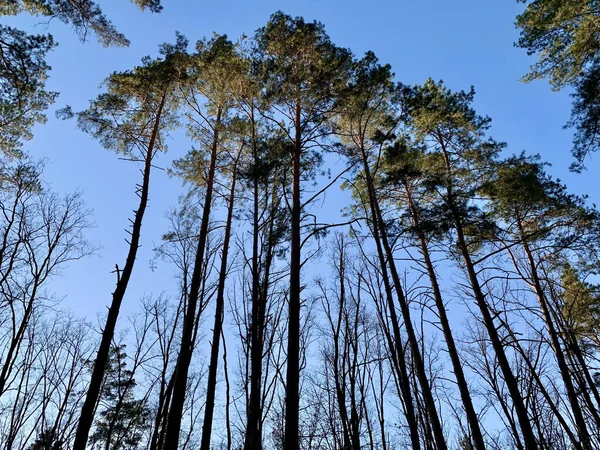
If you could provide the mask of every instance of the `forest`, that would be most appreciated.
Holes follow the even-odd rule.
[[[524,150],[500,140],[465,71],[462,90],[431,77],[416,83],[403,81],[401,69],[379,59],[374,48],[362,53],[335,42],[322,21],[276,10],[261,18],[261,27],[232,34],[175,32],[150,55],[125,62],[117,58],[93,96],[72,104],[63,102],[51,83],[57,60],[49,63],[56,46],[67,39],[91,55],[136,45],[118,24],[161,15],[186,5],[157,0],[133,0],[126,19],[112,18],[113,4],[88,0],[0,0],[0,293],[0,450],[271,450],[592,450],[600,448],[600,214],[593,201],[598,185],[589,184],[576,193],[551,168],[555,153],[566,153],[564,173],[597,175],[594,153],[600,146],[600,4],[590,0],[518,0],[513,52],[529,56],[530,67],[521,67],[523,90],[539,86],[568,94],[570,147]],[[60,153],[48,142],[76,140],[78,158],[87,164],[85,172],[64,166],[55,180],[46,173]],[[79,176],[102,183],[107,201],[91,204],[85,191],[56,188],[54,182]],[[93,163],[95,148],[106,149],[107,162]],[[31,144],[47,140],[42,153],[29,150]],[[61,63],[76,66],[83,53]],[[109,221],[120,234],[101,230]],[[165,183],[178,185],[175,196]],[[75,296],[80,309],[68,307]]]

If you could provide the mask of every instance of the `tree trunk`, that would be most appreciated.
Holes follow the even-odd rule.
[[[164,437],[166,430],[168,407],[169,406],[175,378],[173,373],[167,384],[166,379],[166,373],[163,372],[161,382],[161,388],[157,412],[155,418],[153,431],[149,448],[149,450],[155,450],[163,447]]]
[[[344,245],[342,240],[339,244],[338,278],[339,282],[339,298],[337,319],[334,324],[333,318],[329,312],[327,315],[332,329],[333,347],[333,358],[332,363],[333,375],[333,379],[335,387],[335,395],[339,412],[339,416],[342,426],[343,441],[342,450],[350,450],[352,440],[350,426],[350,422],[346,405],[346,381],[340,370],[340,353],[341,327],[343,319],[346,298],[345,287],[345,266]],[[342,354],[342,360],[345,360],[346,355]]]
[[[546,401],[546,402],[572,443],[574,448],[578,450],[583,450],[583,448],[577,437],[571,429],[571,424],[567,423],[563,415],[556,404],[556,399],[553,399],[548,391],[530,359],[521,345],[518,339],[515,336],[514,340],[514,344],[519,352],[528,369],[536,383],[540,392]],[[503,325],[505,329],[509,330],[508,324],[503,321]]]
[[[412,324],[410,310],[406,301],[396,268],[392,251],[389,245],[385,228],[375,190],[367,156],[363,147],[360,148],[365,176],[373,224],[374,237],[377,245],[377,250],[382,268],[382,275],[387,272],[386,265],[390,271],[406,329],[410,347],[423,396],[427,407],[437,446],[439,450],[446,450],[447,446],[435,404],[425,370],[414,328]],[[411,428],[411,438],[414,448],[419,448],[418,442],[418,427],[415,415],[408,424]],[[392,319],[395,315],[395,306],[392,302],[389,306]],[[399,332],[395,338],[400,339]]]
[[[376,219],[375,207],[373,203],[377,200],[369,192],[369,202],[371,211],[372,231],[376,246],[385,293],[392,329],[393,337],[389,336],[388,332],[384,330],[387,338],[393,364],[398,375],[398,380],[400,387],[401,394],[404,400],[404,408],[412,446],[414,450],[421,449],[417,419],[412,397],[412,391],[408,374],[405,351],[403,347],[399,324],[393,299],[393,294],[383,251],[380,239],[378,223]],[[382,315],[381,320],[384,320]]]
[[[300,180],[301,173],[301,109],[299,101],[296,106],[295,129],[295,140],[292,152],[292,178],[291,244],[290,263],[290,279],[288,329],[287,361],[286,384],[284,450],[299,450],[299,375],[300,339],[301,279],[300,275],[301,265],[301,192]]]
[[[190,286],[187,309],[185,313],[182,332],[181,344],[174,374],[174,384],[171,402],[166,425],[166,430],[162,450],[177,450],[179,446],[179,439],[187,385],[188,374],[193,352],[194,342],[194,333],[197,316],[196,310],[198,305],[199,295],[202,282],[201,278],[204,262],[204,255],[207,241],[216,167],[216,162],[219,144],[219,134],[222,112],[219,107],[216,117],[205,196],[198,242]]]
[[[448,350],[458,387],[470,430],[470,436],[475,450],[485,450],[485,443],[476,412],[474,407],[466,379],[454,339],[434,267],[432,262],[424,233],[420,228],[420,220],[418,211],[412,197],[409,187],[405,184],[405,190],[407,197],[412,220],[415,227],[421,250],[431,284],[434,299],[439,316],[440,322]]]
[[[446,201],[452,216],[457,234],[459,248],[463,258],[473,293],[494,350],[515,410],[517,415],[526,450],[537,450],[538,446],[518,385],[516,378],[512,370],[496,328],[484,294],[481,288],[466,242],[463,229],[462,219],[456,208],[451,181],[448,181],[446,186],[447,196]],[[443,139],[440,135],[439,140],[444,156],[448,176],[452,177],[452,169]]]
[[[217,373],[219,358],[219,348],[223,322],[224,308],[225,282],[227,277],[229,244],[230,243],[234,206],[235,192],[237,176],[237,160],[233,166],[230,192],[221,260],[215,310],[215,317],[213,329],[213,337],[208,374],[206,402],[204,412],[204,420],[202,428],[202,436],[200,450],[210,450],[212,428],[217,380]]]
[[[516,215],[518,231],[523,244],[532,278],[533,287],[537,297],[550,339],[551,344],[554,351],[558,366],[572,411],[577,430],[577,434],[584,450],[591,450],[590,436],[587,427],[572,380],[572,375],[568,368],[563,350],[558,337],[549,309],[545,293],[542,288],[536,265],[524,231],[522,221],[518,213]]]
[[[600,404],[600,394],[598,391],[595,380],[589,370],[577,338],[574,334],[573,331],[563,326],[561,326],[562,331],[565,336],[565,340],[567,344],[567,351],[570,356],[570,359],[576,363],[579,367],[581,374],[577,374],[576,378],[581,379],[580,385],[582,394],[586,401],[590,413],[594,419],[597,428],[600,428],[600,414],[596,406]],[[594,402],[589,394],[588,390],[592,393],[595,403]]]
[[[265,267],[264,286],[261,290],[261,274],[259,256],[260,218],[259,191],[259,181],[255,173],[253,181],[253,213],[252,226],[253,233],[251,266],[252,276],[252,284],[251,293],[252,305],[250,329],[250,392],[247,410],[246,430],[244,444],[244,450],[262,450],[262,413],[261,409],[262,389],[262,368],[264,337],[264,320],[269,280],[269,270],[272,251],[271,238],[273,226],[273,216],[270,217],[267,245],[267,257]],[[254,133],[254,116],[252,116],[253,161],[255,165],[259,163]]]

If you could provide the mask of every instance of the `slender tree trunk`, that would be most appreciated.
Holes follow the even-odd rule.
[[[167,95],[166,90],[157,111],[145,158],[143,173],[143,180],[140,191],[140,201],[139,206],[135,213],[131,234],[129,249],[125,265],[121,272],[117,267],[117,285],[112,297],[112,302],[108,312],[106,321],[85,400],[82,409],[72,450],[86,450],[89,433],[94,417],[96,406],[99,398],[108,359],[121,304],[125,294],[134,266],[139,244],[143,217],[147,206],[151,168],[155,145],[159,130],[161,118]]]
[[[362,158],[372,216],[374,235],[377,245],[377,249],[383,273],[387,272],[386,266],[388,266],[391,274],[393,283],[401,310],[419,382],[428,411],[436,443],[439,450],[443,450],[447,448],[443,431],[426,373],[418,342],[411,318],[410,310],[406,301],[394,260],[394,256],[388,241],[386,232],[375,190],[367,156],[362,145],[360,149]],[[418,427],[415,416],[413,425],[415,429],[410,432],[417,434],[413,438],[413,447],[417,448],[415,442],[418,438]],[[395,316],[395,305],[391,304],[390,309]]]
[[[251,268],[252,274],[252,289],[251,293],[252,305],[250,329],[250,392],[247,410],[246,432],[244,443],[244,450],[262,450],[262,434],[261,425],[262,421],[261,402],[263,343],[265,306],[268,286],[268,274],[264,282],[266,286],[263,296],[260,284],[260,278],[261,274],[259,256],[260,219],[259,180],[255,174],[253,181],[253,204],[252,227],[253,231]],[[252,114],[253,161],[256,166],[259,162],[254,133],[254,118]],[[267,242],[268,247],[267,252],[271,252],[270,233]],[[269,230],[272,230],[272,220],[269,225]]]
[[[233,166],[231,183],[222,253],[215,309],[215,317],[213,329],[213,339],[211,349],[211,357],[209,365],[207,387],[206,402],[204,412],[204,420],[202,428],[202,436],[200,450],[210,450],[211,439],[217,381],[217,373],[219,358],[219,348],[223,322],[224,308],[225,282],[227,277],[229,245],[231,236],[237,175],[237,160]]]
[[[425,369],[423,358],[420,352],[419,344],[413,326],[409,307],[403,291],[399,276],[395,265],[393,253],[388,241],[384,227],[382,226],[380,231],[383,245],[392,277],[393,284],[396,291],[404,321],[411,350],[414,361],[416,373],[428,413],[428,417],[435,439],[435,443],[438,450],[447,450],[447,445],[431,388]],[[379,209],[377,206],[376,211],[379,223],[383,224],[383,220]]]
[[[421,435],[423,446],[425,450],[435,450],[435,438],[434,438],[430,422],[428,419],[428,415],[427,408],[421,396],[417,396],[415,399],[416,410],[417,414],[417,419],[420,426]],[[411,382],[413,385],[413,389],[415,392],[419,392],[419,382],[417,377],[411,377]],[[414,360],[410,359],[414,371],[415,369],[414,364]]]
[[[590,413],[596,423],[597,428],[600,428],[600,414],[596,406],[600,404],[600,394],[597,388],[596,383],[589,370],[577,338],[574,334],[572,330],[561,327],[567,343],[567,350],[571,357],[571,358],[579,367],[581,374],[577,374],[577,378],[581,379],[582,376],[583,378],[580,383],[583,397],[585,398]],[[588,390],[593,394],[590,396]],[[596,403],[592,400],[592,396]]]
[[[163,414],[163,410],[165,403],[166,385],[167,387],[166,381],[163,374],[161,381],[159,391],[158,405],[156,414],[154,420],[150,442],[149,447],[150,450],[154,450],[157,449],[160,430],[161,421]]]
[[[252,306],[250,329],[250,392],[247,413],[246,435],[244,445],[244,450],[261,450],[262,444],[262,437],[260,431],[260,411],[262,368],[262,342],[259,338],[259,330],[262,326],[262,322],[258,323],[261,316],[261,306],[259,260],[259,186],[258,179],[254,175],[253,186],[253,232],[251,269],[252,273],[252,290],[251,294]],[[258,162],[255,144],[253,150],[254,164]]]
[[[577,430],[577,434],[584,450],[591,450],[590,436],[587,427],[572,380],[572,375],[569,370],[562,347],[559,340],[550,312],[545,294],[543,290],[532,253],[524,231],[522,221],[518,213],[516,214],[517,226],[523,245],[531,273],[534,290],[538,299],[542,314],[550,339],[551,344],[554,351],[558,366],[572,411]]]
[[[335,395],[339,412],[339,416],[342,426],[343,439],[342,450],[351,450],[351,438],[350,423],[346,403],[346,386],[344,377],[340,370],[340,353],[341,329],[343,318],[346,298],[345,285],[345,267],[344,244],[340,240],[339,247],[338,273],[339,287],[339,299],[337,319],[334,324],[333,318],[328,315],[333,334],[333,358],[332,362],[333,374],[333,379],[335,387]],[[342,355],[342,360],[344,360],[345,355]]]
[[[160,438],[162,434],[160,430],[164,430],[166,421],[166,412],[170,399],[170,394],[172,391],[172,384],[174,380],[174,376],[171,377],[167,383],[166,376],[166,367],[163,367],[163,372],[161,375],[161,382],[159,394],[158,405],[153,427],[149,449],[150,450],[155,450],[161,446],[161,442]],[[161,423],[163,426],[161,429]]]
[[[409,187],[405,184],[405,191],[407,196],[410,212],[420,245],[422,254],[427,270],[432,290],[442,329],[447,346],[452,365],[470,430],[470,436],[475,450],[485,450],[485,442],[481,430],[478,417],[474,407],[460,358],[457,349],[450,325],[435,271],[430,255],[425,235],[420,228],[420,218]]]
[[[553,399],[548,391],[530,359],[521,345],[518,339],[514,336],[514,344],[519,352],[538,388],[552,412],[562,427],[574,446],[578,450],[584,450],[577,436],[573,433],[571,424],[567,423],[563,415],[556,405],[556,399]],[[512,334],[507,324],[503,321],[504,327]]]
[[[232,441],[231,418],[230,407],[231,403],[230,384],[228,368],[227,351],[227,347],[225,337],[221,329],[221,335],[223,342],[223,366],[225,382],[225,398],[226,396],[225,414],[227,442],[227,450],[232,450]]]
[[[514,414],[514,409],[511,409],[508,403],[508,398],[502,388],[498,379],[500,377],[499,372],[497,369],[498,363],[496,358],[493,358],[491,362],[487,357],[487,349],[484,348],[487,344],[481,336],[480,344],[480,348],[483,354],[484,368],[490,385],[500,405],[500,408],[504,414],[508,423],[508,429],[511,433],[514,440],[514,444],[517,450],[524,450],[523,444],[520,437],[519,432],[518,425],[515,421]]]
[[[17,219],[17,215],[18,207],[24,193],[21,183],[20,182],[13,202],[8,214],[3,206],[2,213],[9,219],[3,230],[2,244],[0,248],[0,264],[5,262],[5,258],[9,261],[7,267],[3,268],[0,278],[0,287],[4,288],[6,281],[11,274],[17,258],[22,242],[18,241],[14,243],[13,248],[8,258],[4,257],[10,245],[9,241],[9,237],[15,223],[18,219],[17,227],[21,229],[23,217]],[[22,318],[19,328],[15,334],[13,326],[13,336],[10,344],[9,349],[4,358],[0,372],[0,397],[4,393],[9,374],[13,366],[13,358],[16,357],[15,353],[17,353],[33,307],[33,300],[35,296],[31,296]],[[13,324],[16,319],[14,310],[13,313]]]
[[[353,350],[353,359],[351,368],[350,387],[350,420],[349,424],[352,446],[352,450],[361,450],[360,435],[360,411],[361,405],[357,404],[356,395],[360,392],[356,385],[357,384],[358,354],[357,344]],[[357,339],[358,333],[358,320],[359,310],[358,306],[355,315],[353,339]]]
[[[525,450],[537,450],[538,446],[518,385],[516,378],[511,368],[502,343],[493,320],[490,310],[478,279],[476,271],[469,252],[464,234],[462,219],[456,208],[451,181],[448,181],[446,186],[447,202],[451,212],[457,234],[458,243],[465,265],[473,293],[494,350],[515,410],[525,445]],[[452,177],[452,169],[443,138],[439,135],[438,140],[442,148],[448,176]]]
[[[202,279],[202,273],[204,262],[204,256],[206,247],[211,209],[219,141],[219,136],[222,110],[219,108],[216,116],[209,168],[206,187],[206,191],[196,253],[190,286],[187,309],[184,316],[181,344],[174,374],[175,378],[171,402],[166,425],[166,431],[162,450],[177,450],[179,446],[179,439],[187,385],[188,374],[193,352],[195,331],[197,319],[197,309]]]
[[[367,182],[369,194],[369,203],[371,215],[373,237],[375,242],[385,293],[392,330],[393,338],[385,331],[393,364],[396,369],[400,386],[401,394],[404,400],[404,406],[408,428],[412,446],[414,450],[420,450],[421,446],[417,419],[412,396],[412,391],[409,378],[405,351],[403,347],[399,323],[393,299],[393,293],[390,281],[380,238],[378,220],[377,222],[374,202],[376,201],[369,182]],[[370,179],[369,174],[366,179]]]
[[[0,374],[0,396],[4,393],[7,388],[6,384],[13,370],[15,362],[22,344],[29,322],[33,313],[34,302],[36,298],[38,289],[40,285],[37,275],[35,282],[25,310],[16,333],[11,339],[9,348],[7,353],[6,353]]]
[[[291,229],[290,278],[288,328],[287,362],[286,383],[285,416],[284,450],[299,450],[299,379],[300,339],[301,279],[300,275],[301,263],[301,190],[300,182],[301,173],[301,107],[299,101],[296,106],[295,129],[295,140],[292,152],[292,196]]]
[[[275,184],[272,190],[271,210],[268,220],[268,227],[264,263],[259,261],[258,237],[255,242],[256,258],[252,257],[256,264],[255,274],[257,279],[256,290],[253,286],[252,299],[253,303],[252,310],[250,365],[251,369],[250,375],[251,387],[246,429],[245,450],[262,450],[262,434],[265,400],[263,396],[263,353],[265,349],[265,326],[267,303],[269,296],[270,280],[275,248],[275,223],[278,205],[277,186]],[[256,231],[258,236],[259,225],[258,216],[259,218],[258,202],[256,202]],[[262,265],[262,274],[260,269]]]
[[[164,445],[166,435],[168,418],[169,408],[172,396],[174,384],[176,377],[174,372],[170,377],[164,397],[164,400],[161,408],[158,413],[155,424],[156,424],[156,440],[153,448],[151,444],[150,450],[162,449]]]
[[[384,395],[386,387],[384,380],[384,369],[381,357],[377,362],[378,380],[378,391],[376,388],[372,375],[368,376],[372,387],[374,400],[377,404],[376,407],[378,423],[381,437],[381,450],[388,450],[386,431],[386,419]]]
[[[466,244],[460,218],[456,213],[453,213],[456,225],[459,246],[464,260],[474,297],[482,315],[483,322],[489,336],[497,358],[518,419],[526,450],[534,450],[538,448],[536,439],[532,429],[522,397],[520,393],[515,375],[513,373],[496,328],[493,319],[482,290]]]

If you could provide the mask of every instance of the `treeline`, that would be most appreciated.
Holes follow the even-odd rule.
[[[454,92],[433,79],[415,87],[404,84],[370,52],[361,57],[332,43],[322,24],[277,13],[252,36],[233,41],[222,34],[198,41],[192,49],[183,35],[131,70],[109,74],[100,93],[84,111],[61,110],[61,114],[121,158],[140,165],[139,179],[133,181],[138,198],[127,232],[128,251],[113,269],[116,283],[100,328],[64,313],[48,287],[65,266],[96,251],[86,238],[90,215],[79,195],[56,196],[42,180],[42,167],[19,149],[55,95],[44,90],[45,54],[53,45],[51,37],[31,37],[0,27],[22,43],[3,77],[0,136],[3,153],[0,205],[0,448],[29,450],[100,449],[281,449],[590,450],[600,447],[600,388],[599,384],[600,296],[595,280],[599,270],[600,218],[598,211],[547,174],[540,156],[512,155],[490,135],[491,120],[473,110],[474,90]],[[187,194],[176,200],[155,257],[164,261],[159,270],[176,270],[176,289],[142,299],[139,312],[128,319],[118,315],[123,302],[139,302],[126,292],[135,271],[144,222],[158,160],[171,135],[185,129],[194,147],[169,170],[183,181]],[[96,14],[61,16],[51,10],[40,12],[71,22],[83,34],[88,26],[107,44],[127,43],[93,3],[86,3]],[[347,200],[339,222],[323,220],[325,196]],[[159,12],[160,4],[144,2],[139,4]]]

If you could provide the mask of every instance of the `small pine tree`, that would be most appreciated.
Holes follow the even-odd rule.
[[[59,437],[56,434],[53,430],[48,430],[40,433],[36,440],[34,442],[27,450],[63,450],[67,448],[63,440]]]
[[[142,440],[144,433],[150,426],[151,413],[145,400],[135,399],[134,392],[136,385],[133,372],[127,368],[125,345],[111,347],[100,404],[101,411],[95,425],[95,430],[90,438],[90,442],[96,447],[114,450],[125,449],[136,449]]]

